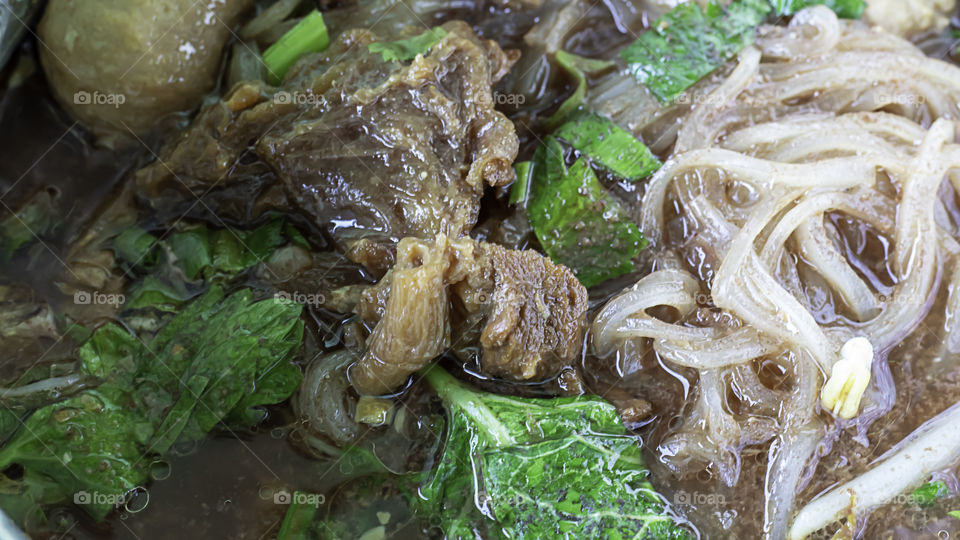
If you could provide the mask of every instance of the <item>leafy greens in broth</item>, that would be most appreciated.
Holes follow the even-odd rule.
[[[6,70],[0,134],[8,159],[0,161],[0,351],[0,509],[32,537],[121,538],[190,534],[244,538],[919,538],[960,533],[960,439],[956,437],[960,229],[958,127],[960,92],[951,2],[911,0],[901,14],[883,1],[590,2],[553,0],[500,2],[229,0],[214,8],[132,2],[123,13],[101,0],[81,6],[53,0]],[[179,9],[183,19],[161,36],[154,27]]]

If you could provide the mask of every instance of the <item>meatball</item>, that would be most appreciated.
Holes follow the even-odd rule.
[[[231,36],[231,28],[243,11],[251,6],[251,0],[70,0],[50,0],[39,26],[39,36],[44,46],[40,48],[41,62],[57,99],[72,116],[109,144],[119,136],[144,133],[169,113],[194,109],[214,86],[224,45]]]

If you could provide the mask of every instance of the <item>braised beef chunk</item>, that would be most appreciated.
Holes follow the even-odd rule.
[[[163,158],[138,173],[140,190],[150,198],[168,189],[190,189],[197,194],[238,180],[250,157],[268,164],[292,203],[330,233],[352,260],[376,266],[391,254],[383,248],[406,236],[431,238],[440,233],[455,237],[469,231],[476,221],[484,185],[503,185],[513,180],[512,164],[519,146],[512,122],[495,110],[491,86],[507,72],[517,56],[503,52],[494,42],[478,38],[464,22],[449,22],[442,26],[446,34],[428,53],[406,62],[388,61],[367,49],[370,42],[396,40],[406,35],[381,38],[367,30],[346,31],[324,53],[306,56],[289,72],[280,90],[258,83],[241,83],[223,100],[206,107],[179,141],[164,153]]]
[[[571,271],[532,251],[517,251],[467,238],[452,240],[443,234],[430,241],[407,237],[399,243],[396,266],[374,287],[365,291],[356,309],[360,317],[377,326],[368,341],[368,353],[351,368],[351,381],[362,394],[382,394],[395,390],[414,372],[447,349],[463,351],[480,346],[482,370],[488,375],[514,380],[528,380],[553,376],[575,359],[579,350],[587,306],[587,293]],[[451,335],[459,337],[451,344]]]
[[[384,281],[389,280],[389,295],[363,294],[360,304],[368,304],[372,301],[385,301],[381,317],[368,341],[368,349],[362,360],[350,370],[351,381],[362,393],[373,394],[388,393],[401,385],[409,375],[424,366],[449,347],[451,330],[447,286],[447,276],[452,268],[446,236],[440,235],[435,246],[413,238],[403,239],[398,246],[398,263]],[[366,306],[359,311],[370,311]]]
[[[261,81],[248,81],[235,86],[223,99],[204,107],[189,127],[153,162],[136,173],[137,189],[150,201],[166,190],[190,189],[197,197],[213,187],[229,185],[239,178],[234,172],[250,142],[257,139],[273,124],[296,112],[295,106],[273,102],[274,88]]]
[[[480,337],[483,369],[490,375],[522,380],[555,375],[563,367],[570,365],[580,350],[583,324],[587,307],[587,292],[570,270],[531,250],[519,251],[509,250],[495,244],[483,244],[485,282],[481,289],[473,288],[469,282],[462,282],[455,286],[456,295],[474,312],[484,314],[486,322]]]

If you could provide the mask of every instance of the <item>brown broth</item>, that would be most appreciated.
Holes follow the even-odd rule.
[[[285,507],[273,503],[270,492],[280,486],[326,494],[332,505],[339,485],[348,477],[336,462],[305,457],[286,437],[291,411],[280,408],[257,434],[240,436],[220,435],[168,459],[170,477],[150,483],[148,506],[138,513],[116,512],[103,524],[92,523],[80,512],[64,507],[51,513],[63,524],[49,536],[61,538],[170,538],[195,537],[263,538],[276,535]],[[56,269],[55,256],[69,244],[132,167],[148,157],[140,148],[117,153],[91,149],[77,128],[58,140],[71,124],[50,100],[42,77],[34,77],[23,87],[5,94],[0,119],[0,142],[7,151],[0,165],[4,202],[13,207],[32,190],[56,186],[69,221],[39,265],[29,267],[23,257],[2,268],[2,278],[29,283],[44,298],[54,302],[60,293],[52,286],[54,272],[38,272],[36,268]],[[769,445],[744,448],[739,483],[731,489],[705,471],[679,477],[665,467],[655,449],[675,425],[676,417],[690,398],[695,372],[665,367],[644,343],[634,343],[633,359],[584,357],[585,381],[590,392],[616,399],[642,398],[653,405],[653,415],[636,429],[642,437],[653,484],[705,538],[758,538],[762,523],[763,484]],[[868,429],[868,447],[854,440],[855,432],[837,433],[830,454],[822,459],[813,480],[800,495],[801,504],[834,484],[848,480],[928,418],[960,399],[960,358],[942,352],[944,284],[928,316],[910,336],[888,354],[897,392],[895,407]],[[960,507],[960,499],[948,498],[925,510],[908,503],[895,503],[873,513],[867,521],[865,538],[942,538],[960,535],[960,521],[946,517],[946,512]],[[648,23],[643,13],[633,28],[621,29],[600,4],[578,25],[568,51],[591,56],[607,56]],[[857,270],[880,291],[889,291],[893,284],[886,261],[886,245],[880,236],[835,216],[834,222],[844,238],[850,254],[865,263]],[[520,159],[529,158],[542,131],[536,124],[537,115],[558,103],[553,96],[542,110],[510,110],[524,142]],[[705,255],[688,261],[694,274],[708,280],[712,271]],[[420,538],[425,534],[417,525],[404,528],[393,538]],[[563,76],[549,79],[557,97],[569,89]],[[955,223],[959,223],[956,201],[949,201]],[[7,188],[27,170],[13,191]],[[763,376],[767,382],[777,379],[773,372]],[[499,390],[517,392],[517,387],[503,386]],[[496,383],[484,383],[490,389],[498,389]]]

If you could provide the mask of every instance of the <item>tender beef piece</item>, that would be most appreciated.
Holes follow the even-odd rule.
[[[383,269],[391,263],[392,245],[405,236],[428,238],[440,233],[455,237],[468,232],[476,222],[484,185],[504,185],[513,179],[511,165],[519,146],[512,123],[495,109],[490,87],[508,71],[517,55],[504,53],[494,42],[479,39],[465,23],[454,21],[443,25],[447,35],[426,54],[406,63],[385,61],[368,50],[369,43],[400,38],[381,39],[366,29],[343,33],[326,52],[302,58],[287,75],[280,90],[249,82],[236,87],[225,100],[206,107],[179,141],[164,153],[163,159],[138,173],[139,188],[149,199],[168,189],[190,189],[199,195],[215,185],[228,185],[234,180],[238,164],[252,156],[269,164],[293,204],[329,232],[352,260]]]
[[[395,390],[412,374],[448,348],[463,351],[480,346],[481,366],[485,374],[512,380],[528,380],[553,376],[572,363],[580,349],[587,305],[587,293],[571,271],[532,251],[517,251],[467,238],[452,240],[440,234],[433,242],[408,237],[399,243],[396,267],[376,285],[365,292],[355,310],[360,316],[376,326],[368,341],[368,353],[351,368],[351,381],[362,394],[382,394]],[[450,335],[459,338],[452,344]]]
[[[465,309],[468,324],[473,328],[482,328],[479,339],[482,351],[482,367],[487,374],[517,380],[527,380],[555,375],[574,360],[581,347],[581,331],[587,307],[587,292],[571,271],[532,250],[514,251],[495,244],[480,243],[474,265],[462,280],[452,284],[452,293]],[[479,316],[479,321],[471,320]]]
[[[291,104],[279,104],[270,100],[276,89],[261,81],[251,81],[239,84],[223,99],[203,108],[189,128],[185,131],[165,149],[159,159],[136,173],[138,193],[151,201],[167,190],[189,189],[198,196],[218,185],[229,185],[238,179],[235,171],[250,143],[262,135],[268,126],[297,111]]]
[[[350,378],[355,387],[367,394],[385,394],[400,386],[410,374],[424,366],[446,349],[450,343],[450,327],[446,277],[450,269],[446,237],[441,237],[439,250],[418,240],[408,239],[402,240],[398,248],[401,261],[390,274],[391,291],[384,307],[384,313],[368,341],[368,349],[361,362],[351,369]]]
[[[128,129],[139,135],[153,127],[162,117],[174,112],[191,110],[200,105],[202,97],[213,89],[221,64],[221,53],[239,16],[252,5],[252,0],[222,0],[211,2],[198,2],[193,0],[50,0],[38,28],[39,37],[43,44],[39,49],[41,62],[57,99],[71,115],[110,143],[113,137],[130,138]]]

